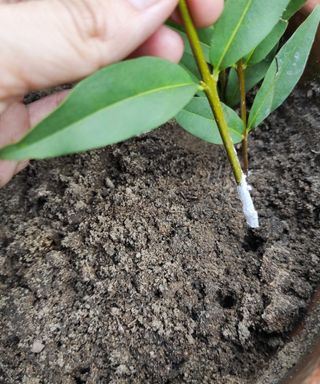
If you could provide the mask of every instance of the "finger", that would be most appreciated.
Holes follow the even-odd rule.
[[[145,56],[157,56],[162,57],[169,60],[173,62],[179,62],[183,54],[184,47],[182,38],[168,27],[162,26],[159,30],[152,35],[146,42],[133,53],[130,57]]]
[[[0,161],[0,188],[4,187],[11,179],[14,175],[16,170],[17,163],[14,161]]]
[[[18,102],[13,102],[0,116],[0,148],[7,145],[14,143],[20,139],[21,137],[29,127],[29,116],[27,110],[23,104]]]
[[[1,114],[0,119],[0,147],[9,144],[13,143],[19,139],[29,127],[29,117],[26,108],[20,103],[14,103],[9,106],[5,112]],[[0,188],[7,184],[14,174],[16,170],[17,162],[13,161],[0,161]]]
[[[36,124],[56,108],[67,95],[69,91],[63,91],[46,97],[28,105],[27,107],[21,103],[13,103],[0,117],[0,147],[16,142],[25,134],[30,127]],[[9,182],[12,177],[26,167],[29,161],[22,161],[18,162],[14,161],[0,161],[0,188]]]
[[[42,120],[58,106],[66,97],[70,92],[70,90],[63,90],[65,91],[58,92],[29,104],[27,106],[29,117],[29,123],[30,127],[32,127]]]
[[[10,96],[22,95],[32,89],[38,89],[76,80],[84,77],[101,67],[120,60],[126,57],[152,35],[173,11],[177,4],[178,0],[50,0],[35,1],[14,4],[0,5],[0,24],[1,28],[0,39],[1,62],[0,75],[0,101]]]
[[[303,12],[307,14],[311,13],[314,8],[318,5],[320,5],[320,0],[308,0],[304,7],[303,8]]]
[[[11,104],[0,116],[0,148],[18,141],[26,132],[30,127],[36,124],[45,117],[60,104],[69,92],[67,89],[66,91],[59,92],[43,98],[26,106],[18,102]]]
[[[65,90],[43,98],[30,104],[27,106],[29,117],[29,123],[30,127],[32,127],[42,120],[58,107],[70,92],[69,90]],[[22,171],[29,164],[29,160],[24,160],[16,163],[16,167],[14,173],[14,175]]]
[[[188,0],[189,8],[195,23],[198,27],[205,27],[209,26],[215,22],[221,14],[223,10],[224,2],[223,0]],[[176,22],[182,23],[181,17],[177,9],[173,14],[172,17]]]
[[[29,165],[29,161],[28,160],[25,160],[17,162],[16,167],[14,171],[14,172],[13,176],[17,174],[27,167]]]

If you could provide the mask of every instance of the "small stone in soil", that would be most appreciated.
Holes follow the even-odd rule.
[[[31,352],[37,354],[42,352],[45,346],[41,341],[37,340],[35,340],[31,348]]]

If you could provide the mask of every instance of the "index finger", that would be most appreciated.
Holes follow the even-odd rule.
[[[191,14],[195,23],[199,27],[206,27],[214,23],[218,18],[221,14],[223,9],[224,4],[224,0],[187,0]],[[182,20],[177,9],[172,16],[172,19],[177,22],[182,23]]]

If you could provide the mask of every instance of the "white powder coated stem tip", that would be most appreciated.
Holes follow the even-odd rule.
[[[257,211],[255,209],[252,198],[250,194],[249,187],[246,180],[246,177],[243,173],[240,185],[237,186],[239,197],[242,203],[243,208],[243,212],[245,216],[247,223],[250,228],[259,228],[259,220]]]

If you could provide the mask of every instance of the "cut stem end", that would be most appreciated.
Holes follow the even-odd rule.
[[[242,203],[243,208],[243,212],[245,216],[247,223],[250,228],[259,228],[259,221],[258,214],[254,206],[254,205],[250,192],[249,186],[246,179],[246,177],[243,173],[241,181],[237,188],[239,197]]]

